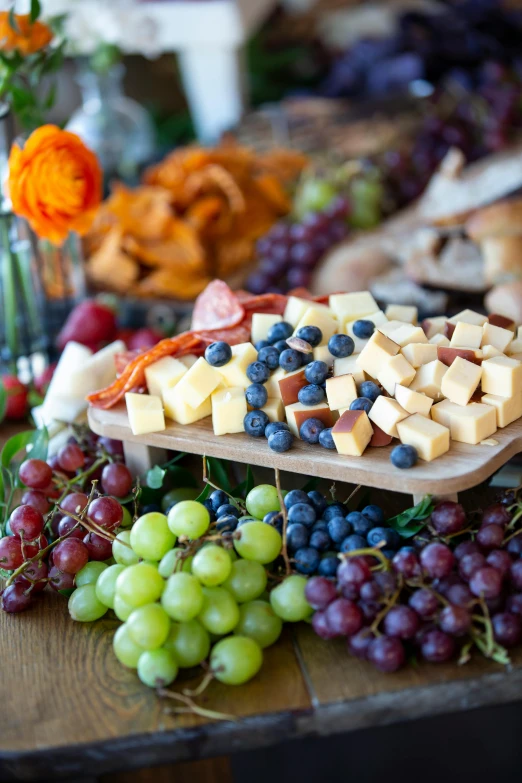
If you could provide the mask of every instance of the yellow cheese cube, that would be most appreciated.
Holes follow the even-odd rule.
[[[284,421],[285,416],[283,404],[281,398],[271,398],[269,397],[265,405],[261,409],[268,415],[269,421],[273,422],[280,421]]]
[[[261,340],[266,340],[268,332],[271,326],[282,321],[283,320],[281,315],[277,315],[260,313],[254,313],[252,317],[251,334],[251,340],[254,344]]]
[[[400,328],[404,326],[409,326],[412,324],[407,324],[401,321],[397,320],[390,320],[378,326],[378,331],[387,336],[389,336],[395,331]]]
[[[460,322],[474,325],[481,326],[487,321],[487,316],[485,315],[469,309],[465,309],[452,317],[448,319],[450,323],[456,324]],[[472,347],[470,346],[462,346],[465,347]]]
[[[240,386],[246,388],[251,383],[246,374],[246,370],[249,364],[257,360],[257,351],[251,342],[247,342],[232,346],[232,357],[230,361],[221,367],[215,369],[220,374],[227,386],[234,387]]]
[[[397,426],[398,423],[409,416],[408,412],[402,408],[400,404],[394,399],[380,395],[375,401],[369,413],[369,419],[387,434],[393,437],[398,437]]]
[[[285,407],[286,418],[290,430],[296,437],[300,437],[299,432],[300,428],[305,420],[312,417],[320,419],[325,425],[325,427],[332,427],[337,415],[335,412],[330,411],[328,404],[324,402],[314,405],[307,405],[297,402]]]
[[[202,356],[197,361],[183,376],[174,388],[178,389],[179,397],[184,400],[191,408],[197,409],[212,393],[221,384],[221,376],[216,369],[209,365]]]
[[[458,406],[459,410],[450,413],[450,436],[453,440],[474,445],[491,436],[497,430],[496,415],[494,408],[482,403],[472,403],[464,406]]]
[[[450,429],[451,414],[458,413],[458,411],[463,407],[447,399],[446,399],[434,405],[431,410],[431,418],[438,423]]]
[[[350,404],[356,399],[358,395],[355,381],[353,375],[347,374],[348,375],[335,376],[326,380],[326,393],[329,406],[331,410],[339,410],[343,408],[349,408]]]
[[[339,376],[349,374],[353,375],[356,385],[360,385],[366,378],[366,375],[357,363],[357,355],[354,355],[340,359],[335,358],[333,365],[333,370],[334,376]]]
[[[295,333],[304,326],[313,325],[318,327],[322,333],[322,338],[321,345],[326,345],[332,335],[336,333],[338,329],[338,323],[333,313],[330,309],[323,305],[313,304],[305,312],[296,326]]]
[[[247,408],[245,395],[245,391],[243,387],[231,387],[213,393],[211,398],[213,430],[216,436],[241,432],[244,432],[244,419],[247,413]]]
[[[330,368],[333,365],[335,357],[331,354],[328,348],[328,345],[322,345],[314,348],[313,353],[314,360],[324,361]]]
[[[483,332],[481,346],[490,345],[495,347],[502,353],[506,352],[509,345],[513,340],[514,335],[512,331],[486,322],[482,328]]]
[[[503,355],[502,351],[500,351],[495,347],[491,345],[484,345],[482,348],[482,356],[483,360],[489,359],[494,357]]]
[[[180,393],[179,384],[163,393],[163,400],[165,413],[168,417],[181,424],[186,425],[191,424],[210,415],[212,411],[211,398],[209,395],[199,407],[195,408],[189,405],[186,401],[184,396]]]
[[[181,362],[189,369],[195,364],[198,358],[196,355],[192,354],[187,354],[187,355],[180,358],[179,361]]]
[[[283,320],[295,327],[311,304],[310,300],[293,296],[289,296],[287,302],[283,316]]]
[[[280,367],[272,373],[267,382],[263,384],[266,389],[269,398],[280,398],[280,394],[279,381],[288,374]]]
[[[394,304],[389,304],[386,309],[385,313],[387,318],[390,320],[398,320],[406,323],[417,324],[418,318],[418,309],[414,306],[410,306]]]
[[[373,430],[365,411],[358,410],[354,411],[348,410],[343,413],[332,429],[332,436],[337,450],[339,454],[351,456],[361,456],[372,438]]]
[[[422,328],[411,324],[404,324],[391,332],[388,336],[401,347],[403,347],[411,343],[428,343],[428,340]]]
[[[486,394],[492,394],[504,397],[512,397],[518,395],[522,392],[522,363],[514,359],[503,356],[499,356],[487,360],[482,363],[482,391]]]
[[[497,395],[489,394],[483,395],[481,402],[491,406],[495,409],[496,413],[497,426],[501,428],[506,426],[522,416],[522,393],[519,393],[512,397],[502,397]]]
[[[441,387],[442,394],[451,401],[460,405],[466,405],[469,401],[481,381],[482,370],[480,366],[466,360],[461,357],[457,357],[452,363],[445,374],[442,380]]]
[[[411,389],[425,394],[435,400],[439,400],[442,396],[441,387],[442,381],[448,367],[438,360],[436,360],[427,364],[423,365],[418,369],[415,377],[410,386]]]
[[[173,357],[167,356],[152,364],[145,369],[145,376],[148,390],[150,394],[160,397],[166,389],[171,388],[176,385],[181,378],[187,371],[186,365]]]
[[[152,395],[130,393],[125,393],[126,406],[130,425],[133,435],[141,435],[165,430],[165,420],[162,402],[159,396]]]
[[[442,334],[435,334],[429,339],[429,343],[436,346],[447,347],[450,345],[450,341],[447,337]]]
[[[398,384],[395,387],[395,397],[400,406],[409,414],[413,414],[417,413],[429,417],[431,408],[433,404],[433,399],[422,393],[411,390],[411,388]]]
[[[437,346],[429,343],[411,343],[401,348],[401,353],[407,360],[412,367],[417,368],[424,364],[426,364],[437,359]]]
[[[354,354],[360,353],[367,343],[369,338],[360,338],[355,335],[353,331],[353,325],[357,321],[353,320],[344,321],[343,329],[344,333],[350,336],[354,342]],[[380,310],[375,313],[370,314],[364,317],[364,319],[372,322],[377,328],[386,323],[387,323],[387,319],[383,312]]]
[[[510,355],[522,352],[522,338],[518,337],[507,346],[506,353]]]
[[[420,458],[426,461],[431,461],[445,453],[449,450],[450,444],[450,432],[448,428],[426,417],[419,414],[414,414],[405,420],[398,423],[397,428],[400,440],[404,444],[410,445],[416,448]]]
[[[379,331],[375,331],[363,350],[358,356],[356,361],[360,368],[374,378],[377,378],[380,369],[385,361],[389,358],[399,353],[400,347],[391,339]]]
[[[442,334],[444,333],[447,321],[447,316],[439,316],[426,319],[422,320],[422,326],[429,340],[438,334]]]
[[[379,310],[378,306],[372,294],[368,291],[339,294],[334,294],[329,296],[329,306],[340,322],[348,320],[356,320],[361,319],[371,313],[374,313]]]
[[[482,327],[464,322],[459,322],[456,326],[451,338],[450,343],[450,347],[480,348],[483,334]]]
[[[379,382],[390,395],[394,395],[396,385],[401,384],[405,386],[409,386],[416,374],[415,370],[403,355],[400,353],[395,356],[390,357],[383,363],[377,376]]]

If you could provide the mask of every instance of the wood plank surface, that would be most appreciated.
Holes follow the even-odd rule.
[[[258,466],[277,468],[291,472],[411,494],[449,494],[473,487],[485,480],[522,449],[522,419],[495,433],[496,446],[470,445],[452,441],[449,452],[430,463],[420,461],[412,470],[399,470],[392,465],[389,458],[391,447],[368,449],[362,457],[350,457],[296,440],[293,449],[283,454],[278,454],[270,450],[264,437],[255,440],[243,433],[223,436],[214,436],[210,417],[187,426],[168,421],[166,431],[140,436],[133,436],[129,426],[125,405],[106,411],[90,407],[88,414],[90,427],[98,434],[118,439],[157,447],[227,459]]]

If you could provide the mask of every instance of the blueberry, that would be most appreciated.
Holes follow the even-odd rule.
[[[265,437],[269,437],[274,433],[278,431],[283,430],[289,431],[288,423],[284,422],[269,422],[265,430]]]
[[[360,397],[354,400],[353,400],[349,407],[350,410],[363,410],[368,414],[373,406],[373,402],[369,399],[364,397]]]
[[[143,515],[149,513],[157,512],[161,513],[161,509],[160,505],[152,503],[142,506],[139,513]]]
[[[367,542],[369,546],[373,547],[377,546],[380,542],[384,542],[385,547],[395,549],[399,548],[401,541],[400,535],[393,528],[375,527],[367,534]]]
[[[321,329],[312,325],[304,326],[297,330],[296,336],[301,339],[308,343],[312,347],[316,347],[322,342],[323,336]]]
[[[256,521],[257,521],[254,517],[246,515],[247,516],[242,517],[238,520],[237,525],[238,528],[245,524],[249,522]]]
[[[305,366],[309,364],[314,361],[313,353],[310,352],[308,353],[299,352],[301,356],[301,366]]]
[[[367,339],[371,337],[374,331],[375,327],[374,322],[367,320],[356,320],[353,324],[352,329],[355,336],[360,339]]]
[[[317,530],[323,530],[327,532],[328,532],[328,524],[325,520],[319,519],[321,520],[316,521],[312,527],[312,532],[314,532]]]
[[[330,521],[333,517],[338,516],[345,517],[347,509],[341,502],[335,502],[327,506],[322,515],[326,521]]]
[[[268,524],[276,528],[278,532],[282,533],[283,523],[283,518],[281,513],[276,511],[272,511],[267,513],[263,519],[263,523]]]
[[[267,365],[270,370],[275,370],[279,365],[279,356],[280,352],[274,346],[268,345],[259,350],[258,355],[258,360],[263,362]]]
[[[301,365],[301,360],[302,354],[295,350],[287,347],[286,349],[282,351],[279,357],[279,366],[287,372],[291,372],[297,370]]]
[[[362,515],[364,516],[372,522],[374,526],[381,525],[385,522],[385,515],[383,511],[378,505],[370,504],[362,509]]]
[[[359,535],[355,534],[351,534],[344,539],[341,544],[340,549],[342,553],[348,552],[357,549],[367,548],[368,545],[366,539]]]
[[[392,560],[396,553],[396,550],[392,549],[382,549],[381,551],[384,556],[389,560]]]
[[[224,515],[217,519],[216,525],[216,529],[220,532],[230,532],[235,530],[238,525],[238,518],[234,515]]]
[[[330,537],[326,531],[320,530],[312,531],[309,542],[310,546],[321,552],[324,552],[330,549],[332,544]]]
[[[255,410],[247,413],[244,419],[244,429],[247,434],[253,437],[264,437],[265,429],[269,421],[267,414],[263,411]]]
[[[316,515],[315,511],[311,505],[307,503],[296,503],[289,508],[288,513],[288,524],[299,523],[304,525],[307,527],[311,527],[316,521]]]
[[[335,358],[344,358],[353,354],[355,347],[354,340],[349,335],[341,334],[335,334],[330,339],[328,343],[328,350]]]
[[[266,388],[260,383],[252,383],[245,391],[246,402],[252,407],[258,409],[263,407],[267,403],[268,395]]]
[[[219,367],[223,366],[229,362],[232,356],[232,351],[230,345],[222,341],[216,342],[209,344],[205,351],[205,358],[208,363],[209,364],[214,367]]]
[[[288,345],[285,338],[285,340],[278,340],[278,341],[274,343],[273,347],[278,351],[278,354],[287,349],[288,349]]]
[[[324,448],[334,450],[336,447],[332,435],[332,428],[326,428],[320,432],[319,437],[319,444]]]
[[[218,508],[224,504],[228,504],[229,500],[228,495],[224,491],[217,489],[210,494],[209,499],[215,512]]]
[[[321,386],[314,384],[310,384],[299,389],[298,394],[298,401],[304,405],[315,405],[323,401],[325,397],[325,392]]]
[[[203,505],[206,507],[209,512],[211,522],[215,521],[216,517],[216,515],[212,502],[209,497],[203,501]],[[151,513],[146,511],[145,510],[145,509],[141,509],[143,514],[147,513]]]
[[[305,504],[310,502],[308,495],[302,490],[298,489],[295,489],[288,492],[285,497],[284,502],[286,508],[289,509],[294,505],[298,503],[305,503]]]
[[[263,349],[270,346],[270,343],[266,340],[258,340],[254,345],[254,346],[258,352],[258,353]]]
[[[368,533],[375,525],[366,517],[359,512],[355,511],[349,513],[346,517],[346,519],[352,526],[354,533],[366,537]]]
[[[292,433],[286,430],[279,430],[268,436],[268,445],[271,450],[278,453],[283,453],[291,449],[294,441],[294,437]]]
[[[337,517],[333,517],[328,523],[328,532],[333,542],[339,544],[352,533],[352,526],[344,517],[339,516]]]
[[[317,573],[322,576],[329,577],[335,577],[339,566],[341,561],[336,554],[328,553],[321,558],[318,566]]]
[[[246,374],[249,380],[253,383],[257,383],[261,384],[266,382],[270,376],[270,371],[268,367],[264,362],[260,361],[255,361],[248,365],[246,370]]]
[[[313,490],[308,493],[308,497],[309,501],[314,508],[316,512],[317,516],[321,516],[324,510],[327,506],[327,502],[324,496],[318,490]]]
[[[290,551],[295,551],[307,545],[309,538],[309,532],[304,525],[296,523],[287,527],[287,546]]]
[[[309,547],[304,547],[297,550],[294,555],[295,563],[295,567],[298,573],[309,575],[314,574],[318,567],[320,560],[319,552],[315,548]]]
[[[393,448],[390,455],[390,460],[395,467],[402,469],[408,469],[414,466],[418,460],[418,453],[415,447],[406,444],[402,444]]]
[[[317,384],[319,385],[325,382],[329,371],[327,364],[324,362],[316,359],[306,366],[304,373],[307,381],[311,384]]]
[[[381,390],[378,385],[371,381],[364,381],[360,384],[359,391],[360,397],[364,397],[369,399],[373,402],[382,394]]]
[[[287,322],[282,321],[278,323],[273,324],[269,329],[267,335],[267,339],[270,344],[275,344],[276,342],[288,339],[293,333],[293,329],[292,325]]]
[[[325,429],[324,423],[316,418],[312,417],[305,420],[301,426],[299,432],[301,438],[304,442],[312,444],[318,443],[321,431]]]
[[[216,515],[218,519],[224,515],[231,515],[237,518],[241,515],[241,511],[235,506],[230,503],[226,503],[217,508]]]

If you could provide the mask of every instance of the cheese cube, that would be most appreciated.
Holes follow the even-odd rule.
[[[483,332],[481,326],[471,324],[463,322],[456,323],[456,326],[450,341],[451,347],[480,348],[482,340]]]
[[[447,399],[446,399],[434,405],[431,410],[431,418],[438,423],[450,429],[451,415],[457,412],[463,407]]]
[[[377,376],[379,382],[390,395],[394,395],[396,385],[401,384],[405,386],[409,386],[416,374],[415,370],[412,366],[400,352],[397,356],[390,357],[382,365]]]
[[[278,381],[278,393],[274,394],[273,396],[281,398],[284,406],[289,405],[298,401],[298,391],[309,383],[305,377],[305,368],[300,368],[287,374],[286,371]]]
[[[456,324],[460,322],[469,324],[474,325],[482,326],[487,320],[487,316],[485,315],[469,309],[465,309],[452,317],[448,319],[451,324]]]
[[[411,324],[404,324],[391,332],[388,336],[401,347],[403,347],[411,343],[428,343],[428,340],[422,328]]]
[[[396,320],[392,320],[384,323],[378,326],[378,330],[383,334],[387,336],[391,336],[392,332],[404,326],[408,326],[410,324],[405,324],[404,322]]]
[[[38,429],[42,429],[45,425],[50,439],[54,438],[58,433],[65,429],[65,423],[54,419],[48,416],[44,410],[42,404],[31,409],[31,415],[35,424]]]
[[[522,352],[522,338],[518,337],[509,344],[507,348],[506,353],[510,355],[517,353]]]
[[[425,394],[435,400],[438,400],[442,398],[441,386],[443,378],[448,368],[438,359],[419,368],[414,379],[410,385],[411,389]]]
[[[360,410],[350,411],[344,412],[335,424],[332,430],[332,436],[337,450],[339,454],[353,456],[361,456],[371,440],[373,433],[373,429],[365,411]]]
[[[282,321],[283,320],[281,315],[277,315],[260,313],[254,313],[252,317],[251,334],[251,340],[254,344],[261,340],[266,340],[268,332],[271,326]]]
[[[520,325],[517,330],[516,337],[517,340],[522,340],[522,325]]]
[[[221,377],[217,370],[208,364],[204,358],[200,357],[197,361],[183,376],[174,388],[177,388],[180,398],[184,400],[193,409],[199,408],[202,404],[217,388],[221,382]]]
[[[186,425],[191,424],[210,415],[212,411],[211,398],[209,395],[199,407],[195,408],[187,403],[185,397],[180,391],[179,383],[176,386],[165,391],[163,395],[163,400],[165,413],[168,417],[181,424]]]
[[[445,453],[449,450],[450,444],[450,432],[448,428],[426,417],[419,414],[414,414],[405,420],[398,423],[397,428],[400,440],[404,444],[410,445],[416,448],[420,458],[426,461],[431,461]]]
[[[499,356],[487,360],[482,363],[482,391],[486,394],[492,394],[504,397],[512,397],[522,393],[522,363],[514,359],[503,356]]]
[[[495,347],[502,353],[504,353],[512,341],[514,336],[511,330],[499,327],[486,322],[482,327],[483,331],[481,346],[490,345]]]
[[[400,406],[409,414],[413,414],[417,413],[429,417],[431,408],[433,404],[433,400],[424,394],[402,385],[398,384],[395,387],[395,397]]]
[[[322,333],[321,345],[326,345],[332,335],[336,333],[338,329],[338,323],[333,313],[330,309],[323,305],[313,304],[305,312],[296,326],[295,333],[304,326],[313,325],[318,327]]]
[[[452,365],[456,358],[461,358],[478,365],[482,364],[483,357],[483,353],[481,349],[465,348],[461,348],[438,346],[437,349],[437,358],[444,364],[449,367]]]
[[[75,384],[72,379],[76,373],[81,371],[85,364],[93,354],[91,350],[85,346],[74,341],[68,341],[61,355],[48,388],[43,405],[42,413],[48,419],[54,419],[71,423],[81,411],[88,407],[84,396],[94,389],[83,390],[80,394],[77,387],[73,396],[72,389]],[[66,412],[64,402],[69,402]],[[73,401],[70,397],[75,396]]]
[[[159,396],[131,393],[126,393],[125,398],[129,422],[133,435],[141,435],[165,430],[165,420],[162,402]]]
[[[285,370],[279,367],[272,373],[268,380],[263,384],[267,392],[269,398],[280,398],[279,380],[287,375],[286,374]]]
[[[442,379],[441,388],[442,394],[451,401],[460,405],[465,405],[468,403],[480,382],[482,372],[481,367],[458,356],[450,366]]]
[[[187,354],[187,355],[179,358],[180,363],[181,362],[189,369],[195,364],[198,358],[196,355],[192,354]]]
[[[283,320],[295,327],[311,304],[311,300],[293,296],[289,296],[287,302],[283,316]]]
[[[150,365],[145,370],[145,377],[148,390],[151,395],[155,395],[161,397],[164,391],[176,385],[181,378],[187,371],[187,367],[181,361],[169,356],[167,356]]]
[[[450,438],[456,441],[476,445],[496,432],[497,427],[495,410],[490,406],[480,403],[472,403],[465,406],[458,406],[459,410],[450,413]]]
[[[244,419],[247,413],[247,408],[244,387],[230,387],[213,393],[211,398],[213,430],[216,436],[241,432],[244,432]]]
[[[442,334],[435,334],[429,339],[429,343],[434,345],[438,347],[446,347],[450,346],[450,342],[448,338]]]
[[[366,379],[366,375],[357,363],[357,355],[354,355],[340,359],[335,358],[333,365],[333,370],[334,376],[337,376],[349,374],[353,375],[356,385],[360,385]]]
[[[335,357],[331,354],[328,348],[328,345],[321,345],[313,349],[313,356],[314,360],[324,361],[330,368],[333,365]]]
[[[285,416],[284,407],[281,398],[271,398],[269,397],[266,403],[261,409],[268,415],[269,421],[273,422],[280,421],[284,421],[284,414]]]
[[[482,352],[483,360],[489,359],[498,356],[502,355],[502,352],[498,350],[498,349],[491,345],[484,345],[482,348]]]
[[[377,398],[372,407],[369,414],[369,419],[389,435],[393,437],[398,437],[397,426],[398,423],[409,416],[408,412],[394,399],[382,395]]]
[[[62,390],[65,396],[72,396],[84,398],[87,394],[110,385],[116,378],[115,355],[126,351],[125,343],[120,340],[116,340],[98,351],[84,361],[76,370],[70,369],[68,376],[67,394]]]
[[[503,397],[491,394],[485,394],[482,398],[482,403],[492,406],[496,412],[497,427],[504,427],[516,420],[522,416],[522,394],[519,393],[512,397]]]
[[[352,402],[356,399],[358,395],[355,381],[353,375],[347,374],[326,379],[326,393],[329,406],[331,410],[338,410],[348,408]]]
[[[353,331],[353,326],[356,321],[354,320],[346,320],[343,324],[343,331],[353,339],[354,343],[354,354],[360,353],[367,343],[369,338],[360,338],[355,335]],[[375,326],[379,327],[388,322],[384,313],[380,310],[375,313],[370,314],[364,317],[364,319],[372,322]]]
[[[437,346],[427,343],[411,343],[401,348],[401,353],[407,360],[412,367],[417,368],[424,364],[426,364],[437,359]]]
[[[430,339],[439,334],[443,335],[447,319],[445,316],[439,316],[426,319],[422,321],[421,325],[429,341]]]
[[[340,322],[348,320],[356,320],[361,319],[371,313],[374,313],[379,310],[378,306],[372,294],[369,291],[340,294],[334,294],[329,296],[329,306]]]
[[[416,325],[418,318],[418,308],[414,306],[409,306],[394,304],[389,304],[386,309],[385,313],[387,318],[390,320],[397,320]]]
[[[290,430],[296,437],[300,437],[299,432],[301,425],[309,418],[316,418],[322,421],[326,427],[332,427],[336,418],[333,412],[329,409],[328,404],[324,402],[314,405],[310,405],[306,406],[299,402],[295,403],[285,407],[286,418]]]
[[[500,314],[490,313],[488,316],[488,322],[493,325],[512,331],[514,335],[516,331],[515,322],[511,319]]]
[[[375,331],[363,350],[358,356],[356,360],[359,367],[374,378],[377,378],[379,371],[386,360],[391,357],[399,353],[399,345],[379,331]]]
[[[247,342],[232,346],[232,357],[230,361],[223,366],[216,369],[224,381],[227,386],[234,387],[241,386],[245,389],[251,383],[246,374],[246,370],[249,364],[257,360],[257,351],[251,342]]]

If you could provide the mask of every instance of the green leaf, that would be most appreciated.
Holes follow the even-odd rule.
[[[69,598],[75,590],[76,588],[72,587],[74,588],[70,588],[66,589],[66,588],[58,590],[58,593],[66,597],[67,598]]]
[[[249,464],[247,467],[246,478],[235,487],[231,490],[231,495],[236,498],[245,498],[254,486],[254,478],[251,466]]]
[[[47,459],[49,440],[49,436],[47,428],[45,426],[40,429],[33,431],[33,436],[31,439],[32,447],[29,454],[30,458],[39,459],[44,461]]]
[[[0,378],[0,423],[4,419],[7,406],[7,393],[5,387],[3,383]]]
[[[201,503],[208,498],[213,489],[210,484],[205,484],[204,488],[203,489],[199,495],[195,498],[196,501]]]
[[[404,511],[388,520],[387,524],[398,532],[403,538],[408,538],[414,535],[422,529],[425,525],[425,521],[432,513],[434,506],[431,495],[426,495],[419,504]]]
[[[228,494],[231,494],[231,486],[225,466],[221,459],[208,457],[207,460],[207,464],[209,471],[209,475],[216,484]]]
[[[8,16],[8,21],[9,25],[14,32],[18,34],[20,34],[20,30],[17,23],[15,12],[14,5],[13,6],[10,10]]]
[[[41,8],[39,0],[31,0],[30,9],[30,20],[33,24],[38,18],[41,12]]]
[[[153,489],[157,489],[161,488],[163,484],[163,480],[166,474],[166,470],[162,468],[158,465],[156,465],[148,471],[146,479],[147,483],[147,486]]]
[[[0,455],[0,464],[2,467],[9,468],[14,457],[31,443],[34,436],[34,430],[30,430],[18,434],[10,438],[5,444]]]
[[[53,83],[50,88],[47,95],[42,104],[44,110],[50,110],[53,106],[55,102],[56,97],[57,87],[56,83]]]
[[[307,492],[307,493],[316,489],[319,484],[320,480],[319,478],[315,477],[313,477],[308,480],[304,486],[303,485],[302,491]]]

